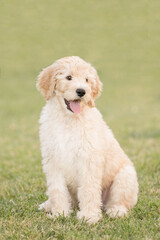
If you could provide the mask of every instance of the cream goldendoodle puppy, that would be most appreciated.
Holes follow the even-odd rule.
[[[93,223],[97,221],[101,218],[101,207],[103,206],[107,214],[112,217],[119,216],[123,216],[127,214],[127,210],[132,208],[137,202],[138,186],[136,172],[132,163],[121,148],[103,119],[99,111],[94,107],[94,100],[100,93],[102,85],[98,77],[96,70],[88,63],[76,56],[62,58],[58,60],[50,66],[46,68],[40,73],[37,83],[37,87],[40,91],[46,100],[46,104],[41,114],[40,121],[40,135],[43,169],[46,175],[48,200],[40,205],[40,209],[44,209],[48,212],[50,212],[52,216],[62,214],[66,216],[70,214],[73,204],[78,203],[79,207],[78,218],[84,218]]]

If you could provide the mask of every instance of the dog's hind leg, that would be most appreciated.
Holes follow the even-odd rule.
[[[50,200],[49,202],[49,198],[48,200],[39,205],[39,210],[43,210],[43,208],[46,212],[50,213],[51,211],[52,206]]]
[[[137,202],[138,189],[138,185],[136,173],[134,168],[132,165],[128,165],[120,169],[120,170],[115,177],[113,182],[110,188],[107,201],[105,205],[106,212],[109,216],[114,217],[119,217],[127,215],[127,210],[132,208]]]

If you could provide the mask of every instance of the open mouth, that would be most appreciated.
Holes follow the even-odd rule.
[[[64,100],[68,110],[70,110],[72,112],[77,113],[77,114],[81,112],[80,100],[77,100],[69,101],[65,99]]]

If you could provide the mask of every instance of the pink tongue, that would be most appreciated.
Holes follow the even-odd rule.
[[[70,101],[70,107],[73,112],[78,114],[79,113],[81,112],[81,108],[80,103],[79,101]]]

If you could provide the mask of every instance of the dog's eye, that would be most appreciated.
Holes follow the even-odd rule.
[[[65,78],[68,80],[72,80],[72,76],[70,75]]]
[[[86,82],[88,82],[88,79],[86,77]]]

